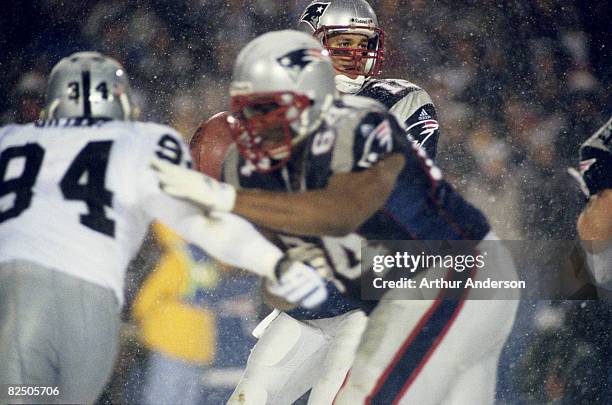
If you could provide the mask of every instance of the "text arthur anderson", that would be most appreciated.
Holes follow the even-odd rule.
[[[390,289],[433,288],[456,289],[466,288],[483,289],[525,289],[527,284],[523,281],[492,280],[490,277],[484,280],[474,280],[470,278],[463,280],[447,280],[441,277],[434,279],[423,278],[419,281],[407,278],[402,278],[398,280],[385,280],[382,278],[373,278],[373,284],[374,288],[381,289]]]

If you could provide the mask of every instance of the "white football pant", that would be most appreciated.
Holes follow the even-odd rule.
[[[365,314],[360,311],[352,311],[336,317],[301,322],[282,312],[274,311],[258,327],[254,333],[266,327],[250,355],[245,372],[227,405],[287,405],[291,404],[312,388],[308,404],[313,405],[329,405],[339,390],[349,369],[367,321]]]

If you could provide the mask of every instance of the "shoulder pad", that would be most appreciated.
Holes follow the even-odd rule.
[[[11,124],[1,127],[0,128],[0,138],[12,132],[17,130],[22,127],[23,127],[23,125]],[[33,124],[28,124],[28,126],[33,126]]]
[[[160,134],[167,133],[177,136],[183,139],[182,135],[178,131],[173,128],[169,126],[153,122],[127,121],[115,121],[117,122],[126,124],[126,126],[131,124],[134,130],[140,134],[153,136],[154,137],[158,137]]]
[[[122,123],[127,128],[131,128],[133,136],[129,137],[123,137],[124,141],[130,143],[134,147],[145,151],[149,150],[153,151],[153,156],[162,159],[166,160],[174,164],[181,165],[192,166],[191,156],[189,148],[182,135],[172,127],[151,122],[129,122],[123,121]]]
[[[325,118],[327,125],[344,128],[351,127],[357,127],[362,119],[369,114],[374,113],[382,113],[386,114],[388,111],[384,105],[373,99],[365,97],[350,95],[344,95],[337,99],[333,106],[328,111]]]
[[[422,88],[416,84],[407,80],[401,79],[377,78],[372,78],[367,80],[364,87],[369,85],[374,86],[378,85],[379,86],[386,84],[393,87],[399,88],[403,88],[408,89],[408,88],[421,89],[422,91]]]
[[[349,107],[360,109],[367,109],[381,111],[387,111],[387,108],[383,104],[376,100],[368,97],[359,96],[355,95],[343,95],[341,98],[343,104]]]
[[[363,88],[359,91],[358,95],[374,99],[385,105],[388,108],[390,108],[413,92],[425,92],[422,88],[410,82],[404,80],[386,79],[369,79],[365,84]]]

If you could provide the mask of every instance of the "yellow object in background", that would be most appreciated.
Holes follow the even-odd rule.
[[[184,361],[199,365],[209,365],[214,359],[216,340],[216,325],[214,313],[201,305],[197,300],[198,294],[215,288],[219,280],[219,268],[213,260],[196,263],[186,242],[163,225],[155,223],[153,227],[155,236],[162,244],[164,252],[154,271],[146,279],[135,300],[132,311],[141,328],[143,343],[150,349]]]

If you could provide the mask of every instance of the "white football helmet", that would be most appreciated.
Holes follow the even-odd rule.
[[[265,33],[247,44],[240,52],[235,63],[230,90],[233,117],[230,122],[238,148],[245,158],[255,165],[255,170],[263,172],[275,170],[285,164],[290,159],[292,146],[294,146],[319,127],[335,96],[334,85],[334,71],[330,58],[320,44],[311,36],[301,32],[292,30]]]
[[[360,89],[367,77],[379,74],[384,57],[384,32],[379,26],[377,17],[372,8],[365,0],[329,0],[327,1],[313,1],[305,9],[300,18],[298,28],[315,36],[328,51],[331,58],[335,61],[334,65],[339,74],[336,80],[338,91],[354,93]],[[365,36],[368,40],[367,48],[336,47],[330,46],[329,39],[338,34],[356,34]],[[347,60],[353,62],[347,64]]]
[[[83,117],[88,118],[109,118],[123,120],[127,120],[132,118],[134,111],[130,101],[127,74],[121,65],[115,60],[96,52],[78,52],[60,60],[52,70],[48,82],[47,95],[43,118],[47,119]]]

